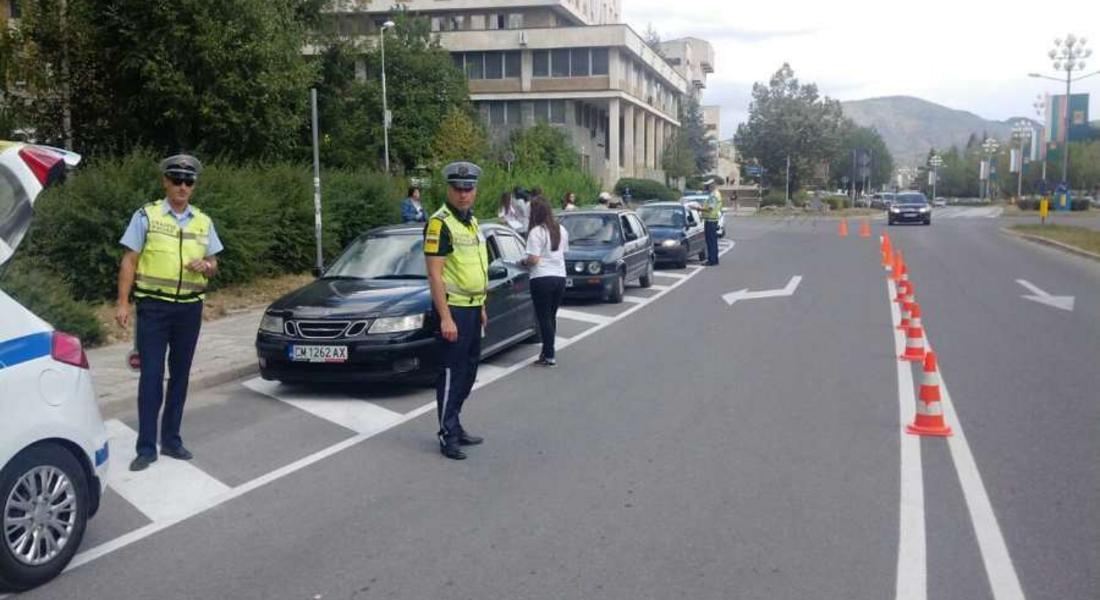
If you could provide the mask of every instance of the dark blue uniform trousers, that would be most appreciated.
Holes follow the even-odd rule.
[[[450,306],[450,311],[458,331],[458,339],[453,343],[440,338],[440,357],[442,370],[437,381],[437,410],[440,426],[438,435],[441,446],[454,445],[463,431],[460,421],[461,410],[474,385],[478,368],[481,344],[481,307],[462,307]]]
[[[136,336],[141,368],[138,395],[139,429],[136,447],[138,455],[155,456],[157,452],[158,417],[160,417],[160,441],[162,447],[175,449],[182,446],[180,428],[189,379],[189,374],[201,324],[203,302],[179,303],[143,298],[137,301],[137,327]],[[164,373],[166,351],[168,355],[169,378],[165,400]]]
[[[705,220],[704,225],[705,238],[707,249],[707,265],[715,265],[719,264],[718,251],[718,221],[714,220]]]

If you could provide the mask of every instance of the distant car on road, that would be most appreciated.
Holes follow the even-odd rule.
[[[693,208],[677,202],[654,202],[639,207],[636,212],[650,231],[653,241],[656,264],[671,263],[680,268],[686,267],[689,258],[696,255],[701,261],[706,259],[705,236],[701,218]]]
[[[942,197],[937,197],[932,201],[932,206],[937,207],[947,207],[947,202],[946,198]]]
[[[870,207],[876,209],[887,210],[894,199],[894,193],[882,192],[880,193],[876,193],[871,196]]]
[[[265,310],[255,343],[263,379],[303,383],[318,382],[433,381],[439,370],[435,340],[440,325],[430,297],[423,246],[422,225],[385,226],[368,232],[349,245],[322,277],[278,299]],[[486,307],[489,318],[480,356],[484,359],[538,333],[533,305],[529,294],[529,272],[517,265],[524,255],[524,244],[520,237],[503,225],[485,222],[480,226],[489,246],[489,287]]]
[[[910,191],[897,194],[888,211],[888,226],[897,223],[922,223],[930,226],[932,209],[923,193]]]
[[[612,303],[622,303],[627,283],[636,279],[643,288],[652,285],[654,266],[654,250],[649,231],[635,212],[626,210],[592,209],[558,214],[557,218],[569,235],[569,249],[565,254],[567,275],[565,297],[598,297]]]

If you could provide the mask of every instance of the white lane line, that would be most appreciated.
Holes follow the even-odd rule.
[[[895,359],[898,385],[900,452],[900,484],[899,535],[897,565],[896,600],[925,600],[927,596],[926,534],[921,450],[919,437],[906,433],[905,428],[914,419],[916,406],[911,366],[909,362]],[[900,356],[904,351],[905,340],[902,331],[895,328],[900,322],[900,306],[892,301],[896,293],[894,281],[887,279],[887,297],[891,310],[891,326],[895,343],[895,356]]]
[[[623,301],[636,304],[644,304],[648,302],[648,299],[635,296],[627,295],[623,295]]]
[[[650,288],[649,289],[657,290],[658,291],[665,290],[669,289],[669,286],[657,284],[651,284]]]
[[[291,387],[257,377],[246,381],[243,385],[252,390],[295,407],[313,415],[361,434],[370,434],[386,430],[401,419],[401,414],[361,399],[343,395],[310,393],[301,388]]]
[[[656,272],[655,275],[661,277],[665,277],[680,280],[687,278],[689,274],[676,273],[670,272]]]
[[[129,470],[129,464],[136,456],[137,433],[119,420],[113,419],[106,423],[112,451],[109,456],[108,485],[153,522],[169,521],[176,517],[192,514],[211,499],[226,492],[230,487],[188,462],[162,456],[145,471],[135,473]]]
[[[316,463],[366,440],[379,432],[356,435],[238,486],[207,500],[204,504],[195,506],[190,514],[180,515],[152,523],[77,554],[65,571],[79,567],[143,539],[171,526],[225,502],[229,501]],[[598,324],[571,338],[559,346],[559,350],[572,345],[647,306],[639,303],[603,323]],[[404,414],[391,427],[400,425],[435,410],[437,405],[432,401]],[[703,269],[698,268],[681,280],[651,298],[655,300],[675,289]],[[533,364],[535,356],[506,368],[502,377]],[[485,383],[475,382],[474,389],[480,389]],[[563,311],[559,310],[560,317]]]
[[[558,313],[558,317],[600,325],[605,325],[613,321],[612,317],[570,309],[559,308]]]
[[[975,460],[970,449],[961,423],[950,396],[941,368],[941,392],[944,417],[954,430],[954,435],[947,438],[948,445],[972,522],[989,583],[995,600],[1025,600],[1024,594],[995,513]],[[926,329],[926,345],[931,348]]]

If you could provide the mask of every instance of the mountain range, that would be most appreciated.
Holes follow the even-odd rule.
[[[1009,139],[1016,118],[1005,121],[992,121],[966,111],[953,109],[915,97],[905,96],[884,97],[842,102],[844,114],[859,125],[876,128],[891,153],[896,166],[916,166],[924,163],[930,148],[945,150],[953,146],[964,147],[971,135],[994,137],[1002,141]]]

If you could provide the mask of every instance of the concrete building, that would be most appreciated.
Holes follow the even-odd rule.
[[[649,47],[633,29],[621,22],[620,0],[414,0],[397,4],[407,11],[430,19],[433,32],[468,76],[471,99],[481,114],[495,143],[504,144],[512,131],[542,121],[565,130],[581,156],[583,167],[609,187],[622,177],[642,177],[663,181],[662,159],[665,142],[679,127],[678,114],[682,97],[705,83],[705,74],[712,71],[713,52],[703,40],[689,40],[675,46],[683,50],[676,66]],[[374,35],[393,12],[391,3],[345,1],[328,13],[345,36]]]

